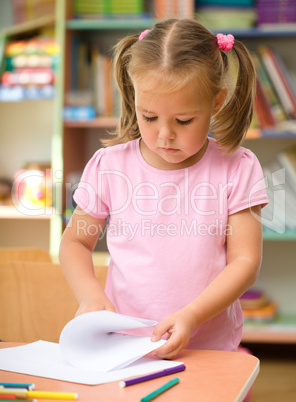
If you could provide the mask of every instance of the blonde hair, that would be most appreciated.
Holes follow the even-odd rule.
[[[157,86],[157,90],[175,91],[181,88],[193,80],[197,80],[212,97],[216,96],[225,84],[229,69],[229,62],[228,55],[218,48],[216,36],[195,20],[191,19],[169,19],[155,24],[152,30],[139,42],[139,35],[132,35],[124,38],[115,46],[114,65],[114,71],[121,95],[121,112],[115,140],[110,140],[109,144],[129,141],[141,137],[137,122],[135,108],[135,94],[133,80],[137,80],[140,84],[151,83],[155,77],[158,86],[161,76],[161,89]],[[241,42],[235,40],[232,52],[236,53],[237,63],[236,82],[232,93],[228,100],[218,113],[213,117],[210,131],[217,140],[220,146],[230,151],[236,149],[242,142],[250,125],[252,118],[255,89],[256,73],[249,52]]]

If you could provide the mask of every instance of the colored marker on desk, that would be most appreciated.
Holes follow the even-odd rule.
[[[162,386],[157,389],[144,397],[141,400],[141,402],[148,402],[155,398],[175,385],[179,383],[180,379],[177,377],[176,377]]]
[[[29,390],[33,390],[35,388],[35,384],[23,383],[16,383],[0,382],[0,386],[2,386],[6,388],[24,388]]]
[[[6,394],[8,395],[4,395],[6,396],[2,398],[3,397],[0,397],[0,401],[5,401],[9,400],[9,401],[18,399],[17,398],[15,395],[11,394]]]
[[[162,371],[150,374],[132,379],[131,380],[121,381],[119,384],[120,387],[124,387],[136,384],[147,381],[164,376],[177,373],[178,372],[184,371],[187,367],[183,364],[178,366],[162,370]]]
[[[76,393],[61,392],[41,391],[37,391],[33,390],[33,391],[13,389],[0,389],[0,398],[5,396],[7,394],[13,394],[18,397],[16,398],[19,399],[41,398],[54,399],[69,399],[71,400],[78,399],[78,394]]]
[[[1,396],[0,394],[0,401],[3,402],[8,401],[10,402],[14,400],[15,401],[20,399],[14,394],[5,394],[5,396]],[[26,399],[26,402],[37,402],[37,400],[35,399],[31,400],[30,398],[30,400]]]
[[[9,402],[19,400],[19,399],[16,395],[12,394],[6,394],[4,400],[1,396],[0,398],[0,402]],[[37,400],[35,399],[30,400],[26,399],[26,402],[37,402]]]

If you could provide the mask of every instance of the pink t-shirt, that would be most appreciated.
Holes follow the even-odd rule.
[[[199,295],[226,265],[226,235],[231,229],[227,224],[228,215],[255,205],[266,205],[267,199],[261,167],[255,155],[250,151],[242,147],[233,153],[228,155],[218,148],[215,140],[210,137],[207,149],[201,160],[189,168],[170,171],[159,170],[146,163],[141,154],[138,140],[98,150],[86,166],[74,198],[75,202],[90,215],[100,218],[109,218],[107,232],[107,243],[111,259],[105,290],[118,313],[160,321],[170,314],[182,308]],[[223,312],[197,328],[192,335],[188,347],[198,349],[235,350],[241,339],[243,318],[239,300]],[[147,328],[134,332],[141,335],[151,336],[153,329]],[[89,233],[96,233],[96,228],[89,228]],[[80,230],[86,230],[82,224]]]

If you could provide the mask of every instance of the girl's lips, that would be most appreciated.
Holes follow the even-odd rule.
[[[173,154],[179,151],[177,150],[179,149],[167,148],[160,148],[163,153],[168,154]]]

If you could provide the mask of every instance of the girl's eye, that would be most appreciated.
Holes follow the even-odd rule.
[[[191,119],[184,121],[177,119],[178,124],[183,125],[188,125],[192,123],[193,119],[192,117]]]
[[[144,115],[143,116],[144,120],[148,122],[152,122],[156,120],[157,119],[156,115],[155,117],[148,117]]]
[[[190,119],[185,121],[177,119],[176,120],[178,124],[183,125],[188,125],[192,123],[193,119],[193,118]],[[150,117],[143,115],[143,119],[148,122],[152,122],[157,120],[157,116],[151,117]]]

